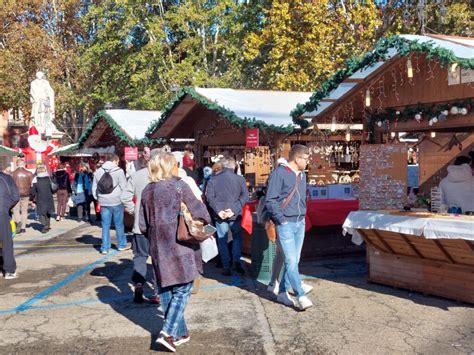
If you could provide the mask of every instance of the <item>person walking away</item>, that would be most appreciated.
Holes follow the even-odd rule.
[[[90,209],[90,205],[92,201],[92,192],[91,179],[88,166],[84,163],[80,164],[78,172],[75,175],[72,189],[74,192],[75,197],[74,198],[77,207],[78,219],[81,220],[91,222]]]
[[[58,186],[58,189],[56,193],[57,199],[57,212],[56,221],[63,220],[65,215],[67,203],[72,190],[70,182],[70,177],[66,170],[64,164],[59,164],[58,169],[54,172],[53,176]]]
[[[219,252],[224,269],[223,276],[231,276],[231,261],[227,244],[229,229],[233,238],[232,253],[233,270],[243,275],[244,271],[240,263],[242,238],[242,229],[241,224],[243,207],[249,198],[247,186],[244,178],[234,173],[236,164],[233,158],[230,157],[219,160],[223,168],[221,172],[215,174],[208,183],[206,194],[206,200],[214,215],[217,231]]]
[[[284,266],[277,301],[289,306],[295,306],[300,310],[305,310],[313,305],[302,289],[298,265],[304,239],[305,231],[306,197],[306,178],[304,173],[309,157],[308,147],[296,144],[290,149],[288,164],[279,166],[271,173],[267,189],[265,206],[269,213],[272,220],[276,225],[277,235],[277,240],[283,252],[284,258]],[[297,297],[296,302],[288,293],[290,286]]]
[[[41,233],[47,233],[50,229],[50,219],[55,210],[52,187],[51,184],[51,179],[47,172],[45,165],[39,165],[37,169],[37,173],[33,180],[30,199],[36,206],[37,215],[39,216],[39,220],[43,227]]]
[[[17,204],[20,199],[20,193],[12,177],[0,171],[0,241],[2,244],[2,261],[1,266],[5,279],[14,279],[18,277],[16,270],[16,263],[14,255],[13,241],[11,225],[10,221],[11,217],[11,209]]]
[[[116,154],[107,155],[107,161],[95,172],[92,187],[93,197],[98,201],[101,207],[102,238],[101,253],[106,255],[109,251],[111,246],[110,235],[110,229],[112,218],[113,218],[115,226],[117,242],[117,249],[121,251],[129,249],[127,246],[127,240],[124,231],[124,207],[121,200],[121,193],[125,190],[127,182],[123,170],[118,166],[120,159]]]
[[[13,171],[12,176],[20,195],[20,200],[15,206],[13,210],[14,218],[17,228],[17,234],[26,232],[26,226],[28,218],[28,212],[29,200],[33,178],[33,174],[25,168],[25,161],[22,159],[18,159],[16,165],[17,163],[17,168]]]
[[[142,194],[141,205],[139,216],[139,225],[141,232],[147,236],[150,242],[150,251],[156,276],[164,319],[163,326],[156,343],[175,353],[176,347],[190,340],[190,338],[184,318],[184,312],[190,296],[193,282],[202,272],[202,262],[199,244],[182,243],[177,241],[178,216],[181,209],[181,202],[185,203],[191,214],[193,219],[200,219],[207,223],[211,222],[210,217],[204,204],[195,197],[189,186],[177,177],[177,165],[175,157],[170,153],[161,153],[149,162],[148,170],[151,182],[146,186]]]
[[[143,303],[144,299],[143,295],[144,291],[143,288],[146,283],[147,265],[147,260],[149,256],[149,241],[145,235],[141,233],[139,225],[139,214],[140,210],[142,193],[144,189],[150,181],[146,160],[143,157],[139,159],[140,168],[130,177],[124,190],[121,195],[121,200],[127,213],[134,215],[133,235],[132,239],[133,265],[132,281],[134,285],[134,303]],[[156,279],[153,275],[154,295],[148,299],[151,303],[160,304],[156,282]],[[159,149],[155,149],[150,152],[151,159],[161,152]]]

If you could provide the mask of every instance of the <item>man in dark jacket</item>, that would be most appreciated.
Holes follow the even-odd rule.
[[[33,177],[33,173],[24,168],[25,164],[24,160],[20,159],[16,162],[17,168],[12,174],[13,179],[19,191],[20,199],[13,209],[14,219],[17,225],[17,233],[22,233],[26,232],[26,227],[28,216],[28,209],[30,192],[32,184]]]
[[[294,145],[290,151],[288,164],[278,166],[270,176],[267,189],[265,206],[269,213],[272,220],[276,225],[277,235],[277,240],[284,254],[284,268],[277,301],[289,306],[296,306],[299,310],[303,310],[313,305],[302,288],[298,267],[299,259],[303,243],[305,232],[306,194],[306,178],[304,173],[309,157],[309,151],[307,147],[302,145]],[[297,298],[296,302],[289,295],[287,291],[291,286]]]
[[[5,279],[12,279],[17,278],[16,269],[16,264],[14,256],[12,232],[10,223],[11,209],[16,205],[20,198],[19,192],[12,177],[1,172],[0,173],[0,241],[2,244],[2,252],[3,270]]]
[[[232,253],[233,269],[243,275],[244,271],[240,264],[242,237],[242,229],[241,224],[243,207],[249,198],[247,186],[244,178],[234,173],[236,163],[233,158],[225,158],[220,160],[223,170],[214,176],[207,185],[206,196],[207,201],[215,216],[218,240],[218,247],[224,269],[223,275],[227,276],[231,275],[230,266],[230,258],[227,244],[228,236],[228,231],[231,230],[233,240]]]

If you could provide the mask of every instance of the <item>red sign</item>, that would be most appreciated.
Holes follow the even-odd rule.
[[[124,150],[124,158],[129,161],[132,160],[138,160],[138,148],[136,147],[125,147]]]
[[[250,129],[246,129],[246,147],[255,147],[259,146],[259,129],[257,128],[252,128]]]

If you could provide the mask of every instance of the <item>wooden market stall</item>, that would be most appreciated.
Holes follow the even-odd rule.
[[[364,139],[360,151],[360,211],[350,213],[343,226],[346,231],[353,235],[353,241],[359,244],[365,241],[369,271],[369,280],[468,302],[474,303],[474,217],[424,211],[399,212],[427,197],[436,200],[438,195],[432,190],[446,174],[446,169],[458,155],[468,155],[474,148],[474,39],[445,36],[424,36],[404,35],[383,40],[377,44],[374,50],[358,60],[351,61],[326,84],[327,91],[316,93],[304,107],[293,112],[295,119],[313,118],[315,123],[352,123],[359,122],[364,124]],[[407,154],[417,153],[420,197],[409,200],[407,186]],[[324,103],[319,100],[333,90],[341,90],[345,93],[336,101]],[[409,147],[403,138],[409,136],[415,138],[416,143]]]
[[[21,155],[18,151],[2,145],[0,145],[0,171],[5,171],[10,167],[14,157],[17,157]]]
[[[170,103],[160,119],[148,132],[149,138],[165,138],[171,141],[178,139],[193,140],[195,157],[198,166],[212,165],[213,160],[223,155],[232,155],[240,164],[240,171],[246,178],[250,186],[264,186],[278,157],[287,157],[292,144],[299,143],[310,145],[320,139],[319,135],[312,134],[312,130],[302,130],[290,120],[289,112],[297,103],[309,99],[311,93],[240,90],[214,88],[210,89],[200,88],[185,88],[178,94],[176,99]],[[339,229],[348,213],[358,209],[357,200],[329,199],[326,194],[324,200],[314,198],[308,201],[307,224],[308,234],[319,238],[309,238],[301,256],[311,258],[319,255],[338,254],[344,249],[351,252],[358,248],[352,245],[343,245],[337,242],[343,238],[333,238],[334,234],[340,234]],[[252,200],[244,209],[243,225],[248,233],[244,238],[243,252],[250,253],[250,236],[252,232],[252,214],[258,201]],[[337,232],[334,225],[338,226]]]

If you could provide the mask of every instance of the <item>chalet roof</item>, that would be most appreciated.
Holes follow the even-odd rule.
[[[146,143],[147,139],[145,136],[146,131],[155,120],[160,117],[161,113],[160,111],[145,111],[124,109],[122,110],[116,109],[102,111],[92,118],[84,131],[78,141],[79,148],[82,147],[93,131],[94,128],[101,118],[105,120],[105,121],[119,139],[125,143],[132,146],[142,143]]]
[[[11,148],[1,145],[0,146],[0,156],[17,156],[21,155],[21,153]]]
[[[168,104],[160,119],[153,124],[146,134],[153,134],[167,119],[171,114],[174,108],[188,95],[207,108],[216,112],[226,119],[231,123],[240,127],[253,127],[265,129],[272,129],[278,131],[290,132],[295,128],[295,124],[291,121],[290,110],[299,102],[308,100],[312,93],[306,92],[273,91],[257,90],[240,90],[225,88],[194,88],[188,87],[182,89],[175,99]]]
[[[320,90],[316,91],[309,100],[302,104],[297,105],[291,114],[295,122],[306,127],[309,123],[303,118],[315,118],[331,107],[342,97],[351,91],[358,90],[368,76],[378,71],[382,70],[387,61],[397,55],[407,55],[413,52],[423,52],[441,61],[444,65],[456,62],[463,68],[474,69],[474,38],[432,35],[401,35],[382,40],[376,45],[374,50],[368,53],[360,60],[352,59],[347,62],[345,68],[337,72],[334,76],[321,86]]]

